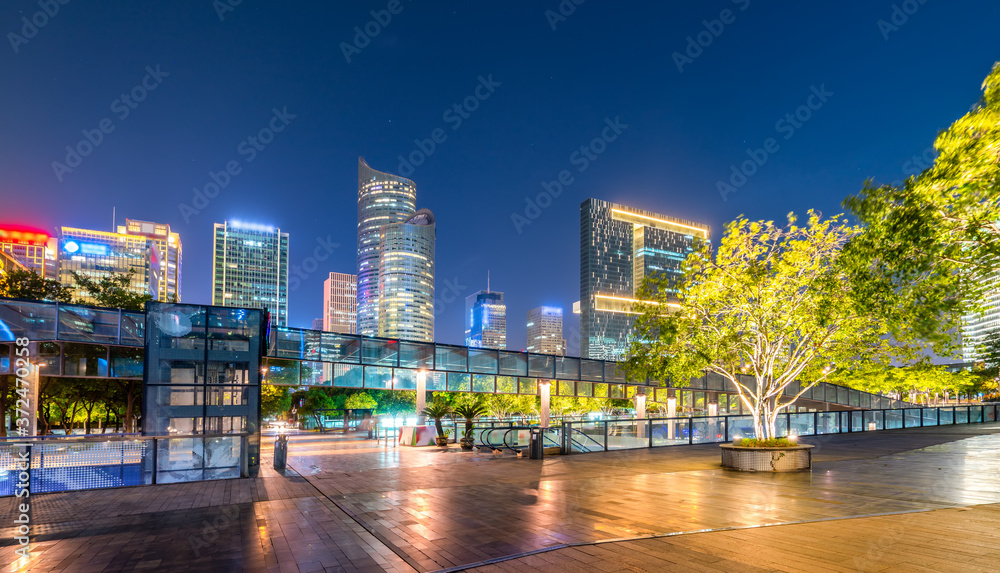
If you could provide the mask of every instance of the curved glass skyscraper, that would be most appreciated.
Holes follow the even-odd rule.
[[[392,338],[434,342],[434,273],[435,221],[433,213],[427,209],[422,209],[404,222],[383,225],[380,236],[378,336]]]
[[[377,336],[379,328],[379,283],[380,231],[384,225],[404,222],[415,214],[416,187],[413,181],[402,177],[374,170],[359,156],[358,173],[358,250],[357,263],[358,267],[357,286],[357,332],[362,335]]]

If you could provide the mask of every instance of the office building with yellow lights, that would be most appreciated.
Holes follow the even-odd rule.
[[[710,241],[710,228],[705,225],[595,199],[588,199],[581,204],[581,279],[580,284],[581,356],[590,359],[623,360],[631,343],[634,315],[632,305],[637,301],[636,293],[646,275],[664,274],[670,279],[681,278],[683,260],[697,247],[697,241]]]
[[[430,342],[434,341],[435,220],[433,213],[427,209],[422,209],[403,222],[384,225],[380,232],[379,280],[378,285],[378,337]]]
[[[34,270],[41,278],[57,279],[58,271],[57,262],[58,240],[41,231],[31,230],[19,227],[14,228],[0,227],[0,271],[7,272],[15,270]]]
[[[329,276],[324,282],[324,315],[321,323],[323,331],[347,334],[357,334],[357,275],[333,272],[329,272]]]

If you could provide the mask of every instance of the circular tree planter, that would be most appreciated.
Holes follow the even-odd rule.
[[[745,447],[732,444],[721,444],[722,454],[722,468],[731,470],[755,472],[788,472],[811,471],[811,451],[814,446],[810,445],[800,445],[792,447]]]

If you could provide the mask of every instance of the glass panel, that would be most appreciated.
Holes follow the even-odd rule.
[[[497,376],[497,392],[507,394],[517,394],[518,392],[517,378],[509,376]]]
[[[359,388],[363,386],[363,367],[355,364],[333,364],[334,386],[340,387]]]
[[[925,426],[933,426],[937,425],[937,410],[930,408],[922,408],[923,424]]]
[[[609,385],[609,397],[613,399],[625,399],[625,389],[624,385],[620,384]]]
[[[145,340],[145,314],[125,311],[122,312],[121,323],[120,344],[131,346],[144,346]]]
[[[589,382],[577,382],[576,385],[577,395],[581,397],[592,397],[593,393],[593,388],[594,384]]]
[[[447,381],[448,391],[462,391],[466,392],[470,391],[471,385],[470,375],[465,373],[456,373],[452,372],[447,374]]]
[[[77,306],[59,305],[59,340],[98,342],[108,344],[117,343],[119,318],[117,310],[100,310]]]
[[[605,364],[605,381],[622,383],[626,382],[624,374],[617,372],[617,363],[608,361],[603,364]]]
[[[469,349],[469,371],[472,372],[488,374],[496,374],[498,371],[498,351],[490,349]]]
[[[967,424],[969,420],[968,419],[968,411],[967,407],[957,407],[954,409],[955,415],[955,424]]]
[[[418,373],[416,370],[402,369],[397,369],[394,371],[393,388],[396,390],[416,390]]]
[[[609,384],[594,384],[594,397],[599,398],[608,398],[609,388]]]
[[[304,343],[301,331],[282,327],[277,327],[271,332],[274,339],[275,347],[268,355],[281,358],[303,358],[304,352]]]
[[[387,367],[364,366],[364,384],[365,388],[382,389],[391,389],[392,369]]]
[[[849,392],[849,405],[856,407],[858,407],[860,403],[860,393],[858,390],[850,389]]]
[[[527,376],[527,354],[505,351],[499,351],[499,373],[504,375],[515,376]]]
[[[317,361],[304,361],[300,363],[301,385],[318,386],[332,386],[332,380],[330,376],[324,377],[324,367],[329,366]]]
[[[581,359],[581,379],[583,380],[595,382],[603,382],[604,363],[601,361],[585,359]]]
[[[426,390],[429,391],[444,391],[447,389],[446,380],[446,373],[442,372],[433,371],[427,373],[427,377],[425,382]]]
[[[263,370],[263,382],[276,385],[286,385],[295,386],[300,385],[300,370],[298,361],[273,358],[265,358]],[[194,374],[192,370],[191,374],[192,378]]]
[[[108,347],[85,344],[77,344],[68,342],[63,345],[63,375],[67,376],[92,377],[108,377]]]
[[[519,393],[522,395],[538,395],[537,383],[537,379],[531,378],[519,378],[519,385],[520,389]]]
[[[303,331],[304,349],[304,357],[309,360],[314,361],[319,361],[321,358],[321,331],[305,330]]]
[[[434,345],[430,343],[400,341],[399,346],[399,366],[406,368],[430,370],[434,369]]]
[[[472,376],[472,391],[482,393],[495,393],[495,376],[489,375],[476,374]]]
[[[954,424],[954,408],[950,407],[944,408],[939,408],[939,425]]]
[[[553,379],[555,376],[555,357],[550,355],[528,354],[528,375],[546,379]]]
[[[566,381],[558,381],[558,388],[557,395],[562,396],[575,396],[575,386],[574,382]]]
[[[439,343],[435,348],[436,355],[435,370],[444,370],[458,372],[467,372],[467,349],[463,347],[440,345]]]
[[[11,302],[0,303],[0,324],[2,324],[18,337],[26,337],[33,341],[46,340],[55,340],[56,307],[50,304]]]
[[[817,412],[817,434],[830,434],[839,432],[839,422],[837,412]]]
[[[796,413],[789,416],[790,433],[800,436],[815,435],[815,416],[811,413]]]
[[[640,434],[640,423],[632,420],[626,421],[611,421],[607,422],[607,444],[608,450],[632,449],[648,447],[648,439]],[[645,429],[646,424],[642,423],[642,429]]]
[[[694,428],[693,443],[718,443],[727,441],[725,436],[726,430],[726,425],[722,417],[702,417],[694,419]]]
[[[361,347],[361,342],[360,337],[352,335],[346,335],[334,333],[323,332],[321,335],[321,360],[325,362],[335,362],[360,363]]]
[[[393,367],[397,365],[398,357],[398,341],[394,340],[387,340],[366,338],[362,340],[362,363],[368,365]]]
[[[885,429],[896,429],[902,427],[903,415],[902,410],[885,410],[884,414],[885,418]]]
[[[904,427],[910,428],[915,427],[919,427],[921,424],[921,413],[920,409],[905,409]]]
[[[556,377],[560,379],[576,380],[580,379],[580,358],[564,357],[556,357]]]
[[[690,432],[689,420],[685,419],[670,419],[672,420],[654,421],[650,423],[653,446],[685,445],[689,443],[688,436]]]
[[[983,422],[983,406],[970,406],[970,416],[969,423],[978,423]]]
[[[144,350],[139,348],[110,347],[111,368],[112,376],[119,378],[141,378],[143,375],[144,363]]]

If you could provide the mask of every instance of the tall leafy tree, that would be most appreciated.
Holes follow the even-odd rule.
[[[292,397],[288,387],[269,384],[261,384],[261,412],[263,417],[279,416],[284,414],[290,410],[292,402]]]
[[[862,299],[869,311],[889,315],[894,337],[904,338],[917,334],[935,345],[939,353],[953,352],[955,329],[963,313],[976,310],[975,303],[1000,267],[1000,62],[983,82],[983,97],[972,110],[939,134],[934,144],[938,156],[931,167],[899,184],[881,185],[868,181],[860,193],[845,200],[845,206],[860,220],[866,231],[852,238],[844,253],[856,289],[866,292]]]
[[[908,348],[892,345],[887,338],[890,327],[883,315],[865,312],[847,274],[840,265],[841,248],[860,231],[844,223],[839,216],[824,219],[812,211],[802,226],[791,213],[785,226],[747,220],[743,216],[728,224],[714,259],[707,244],[687,257],[684,267],[685,275],[675,296],[668,277],[651,277],[642,285],[635,324],[636,336],[623,370],[632,379],[672,380],[678,386],[707,370],[727,379],[752,415],[758,438],[775,437],[775,419],[809,388],[826,379],[834,367],[844,367],[863,362],[885,362],[895,354],[907,355]],[[799,389],[792,396],[783,395],[788,387]]]
[[[153,299],[149,294],[137,294],[130,290],[131,282],[133,273],[117,273],[97,280],[77,272],[73,272],[73,277],[79,289],[85,292],[94,299],[96,306],[111,308],[119,308],[127,310],[140,311],[144,310],[144,303]],[[87,304],[83,301],[77,301],[83,304]]]
[[[16,269],[0,275],[0,296],[4,297],[43,301],[70,302],[72,298],[72,289],[63,286],[56,280],[42,278],[35,270]]]

